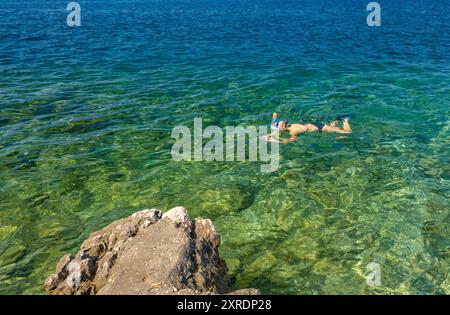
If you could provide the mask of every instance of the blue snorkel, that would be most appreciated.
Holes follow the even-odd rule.
[[[279,126],[278,128],[279,120],[277,118],[277,113],[274,113],[273,116],[271,126],[271,130],[274,131],[280,131]]]

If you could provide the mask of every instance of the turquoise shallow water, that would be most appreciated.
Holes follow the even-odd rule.
[[[0,294],[43,294],[42,283],[66,251],[75,251],[87,235],[116,219],[150,206],[166,210],[178,205],[187,207],[191,215],[213,218],[222,239],[221,253],[228,263],[232,288],[259,287],[263,293],[290,294],[450,294],[449,263],[449,204],[450,6],[448,1],[392,1],[382,4],[382,27],[370,29],[365,22],[367,1],[220,1],[81,1],[82,27],[73,30],[65,25],[65,4],[60,1],[18,2],[5,0],[0,5]],[[171,128],[180,124],[192,127],[194,117],[202,117],[205,125],[259,125],[269,123],[273,110],[293,122],[326,121],[344,112],[354,112],[353,135],[343,138],[327,134],[301,136],[297,142],[281,147],[280,171],[264,175],[258,162],[174,162],[171,158]],[[374,261],[381,265],[381,287],[368,287],[364,277],[367,264]]]

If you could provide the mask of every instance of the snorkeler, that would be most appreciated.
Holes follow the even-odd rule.
[[[277,120],[277,113],[274,113],[273,115],[271,127],[272,133],[264,137],[268,141],[273,141],[285,143],[291,142],[296,140],[298,135],[308,132],[324,132],[344,134],[349,134],[353,132],[350,125],[349,120],[355,116],[353,114],[343,115],[338,116],[336,120],[329,124],[322,124],[318,122],[314,124],[309,123],[304,125],[300,124],[289,124],[287,120]],[[288,132],[291,137],[288,139],[281,139],[280,137],[284,132]],[[343,127],[338,127],[339,121],[343,121]]]

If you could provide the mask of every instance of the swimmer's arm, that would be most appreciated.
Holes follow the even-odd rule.
[[[284,143],[288,143],[293,142],[297,140],[297,135],[290,135],[292,136],[288,139],[281,139],[281,142]]]
[[[340,130],[336,130],[335,132],[341,134],[351,134],[352,132],[352,130],[338,129]]]
[[[270,134],[266,134],[268,135],[262,137],[265,141],[281,143],[285,143],[284,139],[280,139],[277,137]]]
[[[297,140],[297,136],[292,136],[288,139],[281,139],[270,134],[269,134],[264,137],[265,138],[269,141],[281,143],[289,143]]]
[[[280,143],[281,142],[280,139],[277,138],[270,134],[267,134],[267,135],[260,137],[266,141],[272,142],[276,142]]]
[[[352,130],[350,129],[346,129],[338,127],[335,127],[327,125],[322,129],[322,131],[331,133],[346,134],[351,134],[352,132]]]

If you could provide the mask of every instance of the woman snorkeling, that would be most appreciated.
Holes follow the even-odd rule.
[[[353,133],[349,121],[349,120],[355,116],[352,114],[341,115],[337,117],[337,119],[329,124],[324,124],[317,122],[314,124],[309,123],[307,124],[291,124],[286,120],[279,120],[276,112],[272,116],[271,130],[272,132],[264,137],[265,140],[270,141],[276,141],[282,143],[286,143],[291,142],[296,140],[298,135],[309,132],[324,132],[344,134],[348,134]],[[280,137],[284,132],[288,132],[290,136],[288,139],[281,139]],[[338,126],[340,121],[342,121],[342,127]]]

